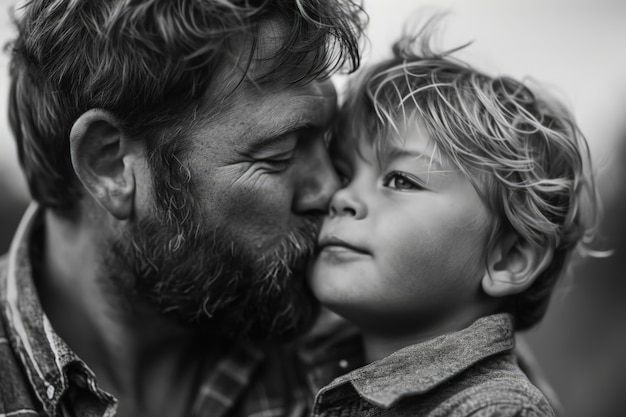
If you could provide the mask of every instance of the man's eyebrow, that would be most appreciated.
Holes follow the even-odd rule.
[[[322,109],[312,108],[310,104],[295,101],[293,107],[293,114],[289,115],[285,115],[281,120],[280,116],[273,124],[264,126],[262,131],[255,132],[251,132],[246,147],[246,152],[252,152],[261,150],[273,146],[277,146],[286,139],[288,134],[299,131],[321,132],[329,128],[332,124],[337,114],[329,108]],[[324,102],[320,105],[326,105]]]
[[[298,120],[279,127],[270,129],[257,136],[252,140],[249,143],[246,147],[246,151],[250,153],[258,152],[260,151],[269,149],[273,147],[278,147],[285,143],[289,138],[288,134],[316,127],[309,122],[304,120]]]

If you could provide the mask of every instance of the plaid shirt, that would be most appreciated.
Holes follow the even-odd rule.
[[[44,416],[67,416],[106,417],[115,415],[117,402],[113,396],[99,388],[96,377],[86,364],[77,357],[52,328],[39,302],[33,280],[31,260],[29,255],[31,234],[41,221],[41,211],[34,203],[27,211],[19,227],[8,255],[0,260],[0,417]],[[229,349],[218,361],[207,369],[192,407],[192,417],[296,417],[309,415],[314,394],[332,379],[361,362],[361,350],[357,332],[338,321],[329,320],[304,339],[289,345],[256,346],[249,344],[242,344]]]

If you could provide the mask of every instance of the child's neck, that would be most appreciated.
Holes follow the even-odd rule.
[[[405,347],[425,341],[435,337],[435,336],[421,338],[422,339],[417,338],[413,335],[406,335],[394,337],[363,333],[365,359],[367,363],[370,363],[381,359]]]
[[[383,334],[362,329],[363,333],[363,337],[365,358],[368,363],[382,359],[399,350],[408,346],[421,343],[440,336],[446,334],[461,330],[469,326],[480,317],[492,314],[492,312],[482,312],[483,314],[469,314],[465,317],[451,320],[444,324],[440,323],[436,325],[420,329],[416,331],[411,331],[399,332],[395,334]]]

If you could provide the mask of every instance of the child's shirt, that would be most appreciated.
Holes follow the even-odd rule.
[[[506,313],[481,318],[465,329],[438,337],[400,350],[385,358],[358,369],[336,379],[318,393],[313,410],[313,417],[349,417],[353,416],[374,417],[429,416],[516,417],[554,416],[554,412],[545,397],[528,379],[518,366],[513,352],[514,342],[514,330],[511,316]]]

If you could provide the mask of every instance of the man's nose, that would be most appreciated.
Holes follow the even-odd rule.
[[[298,213],[314,212],[327,213],[332,196],[340,187],[340,182],[338,176],[333,167],[326,148],[322,140],[318,140],[312,147],[307,155],[303,157],[303,161],[300,165],[298,174],[300,178],[296,185],[294,200],[294,211]]]

